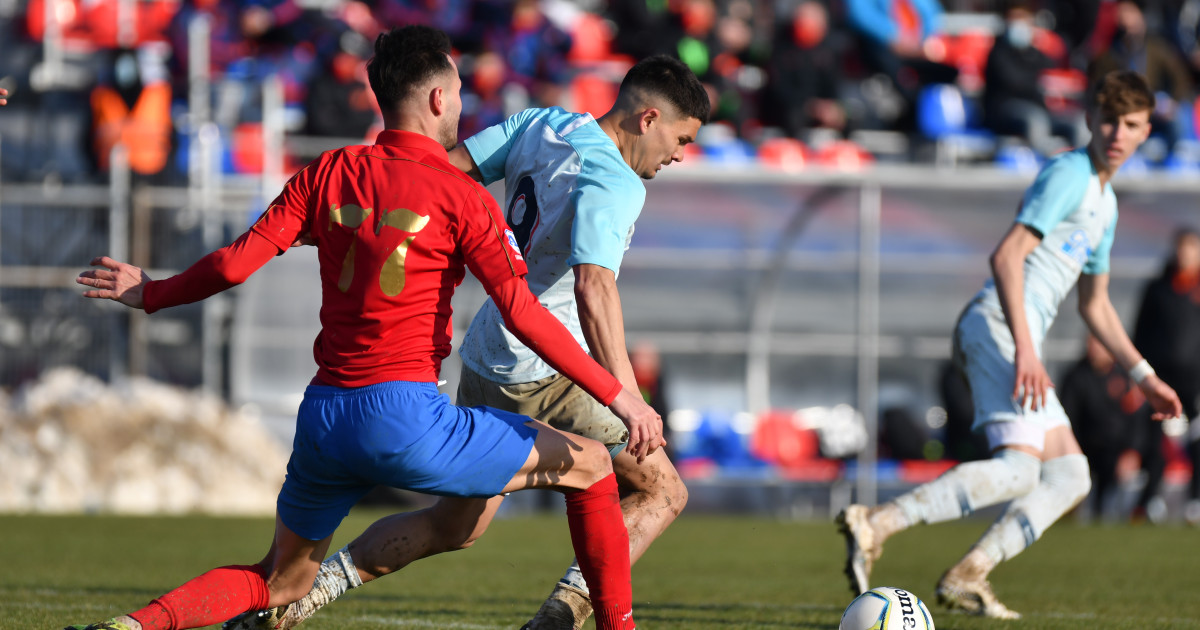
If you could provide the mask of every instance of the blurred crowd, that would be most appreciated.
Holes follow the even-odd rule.
[[[853,166],[874,160],[919,161],[937,158],[948,147],[956,155],[1024,168],[1088,137],[1081,106],[1089,80],[1117,67],[1142,71],[1158,94],[1154,140],[1129,169],[1200,170],[1192,99],[1200,67],[1200,0],[946,0],[743,0],[33,0],[0,2],[0,78],[14,89],[9,108],[0,112],[4,179],[102,179],[114,143],[128,145],[131,166],[138,174],[169,180],[186,173],[185,145],[189,136],[189,55],[207,54],[212,118],[225,141],[224,168],[240,173],[262,167],[255,150],[263,119],[261,83],[272,75],[282,80],[287,134],[355,140],[370,138],[380,123],[363,67],[378,32],[396,25],[421,22],[445,30],[454,42],[464,80],[463,137],[530,106],[554,105],[603,114],[625,69],[635,60],[659,52],[682,58],[710,88],[715,121],[704,130],[696,156],[719,161],[759,160],[787,167],[822,161]],[[207,47],[188,45],[198,17],[208,19]]]

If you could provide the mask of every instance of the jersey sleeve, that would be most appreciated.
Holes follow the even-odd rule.
[[[258,219],[251,229],[273,243],[282,251],[286,251],[298,237],[311,231],[312,213],[309,208],[315,187],[315,177],[318,170],[315,160],[291,178],[268,208]]]
[[[1048,163],[1039,174],[1026,193],[1016,221],[1037,230],[1043,236],[1047,234],[1066,217],[1077,209],[1085,196],[1090,177],[1090,164],[1086,155],[1067,154]]]
[[[1108,274],[1110,267],[1110,254],[1115,238],[1117,220],[1117,216],[1114,212],[1113,220],[1106,229],[1099,244],[1093,251],[1082,269],[1082,273],[1090,275],[1095,275]]]
[[[151,281],[145,286],[143,294],[144,308],[147,313],[152,313],[163,308],[196,302],[242,283],[251,275],[281,251],[260,234],[252,230],[245,233],[232,243],[203,257],[182,273],[160,281]]]
[[[478,168],[484,184],[487,185],[504,178],[506,161],[513,142],[524,130],[540,110],[536,109],[527,109],[510,117],[503,122],[483,130],[464,141],[464,145]]]
[[[574,207],[575,217],[572,227],[572,248],[567,262],[570,267],[580,264],[594,264],[617,272],[625,251],[629,234],[642,209],[645,197],[645,188],[638,182],[633,186],[625,178],[606,177],[604,172],[585,165],[579,177],[577,189],[571,193],[570,202]]]
[[[494,199],[480,184],[471,181],[472,189],[467,195],[462,208],[459,240],[466,263],[471,272],[489,292],[509,279],[526,275],[527,268],[516,241],[515,236],[504,222]]]

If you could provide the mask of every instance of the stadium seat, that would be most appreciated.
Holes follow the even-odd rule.
[[[577,112],[588,113],[597,118],[608,112],[617,99],[618,84],[592,73],[581,73],[573,78],[570,84],[571,110]]]
[[[995,137],[991,132],[980,127],[978,123],[979,113],[974,104],[964,96],[956,86],[949,84],[937,84],[924,87],[917,97],[917,120],[919,129],[924,136],[935,143],[935,161],[938,165],[955,166],[960,158],[973,159],[992,155],[995,150]]]
[[[739,138],[732,138],[724,141],[706,144],[702,147],[706,159],[711,162],[723,164],[750,164],[756,162],[757,154],[753,147],[746,141]]]
[[[816,153],[816,161],[821,165],[828,168],[845,171],[858,171],[873,163],[874,157],[866,150],[853,141],[847,140],[840,140],[826,143]]]
[[[797,172],[806,168],[809,160],[809,152],[804,143],[794,138],[780,137],[765,141],[759,146],[758,155],[761,162],[769,168],[777,169],[789,172]]]
[[[1013,144],[1001,148],[996,152],[995,162],[996,166],[1005,170],[1023,173],[1035,173],[1042,167],[1043,159],[1032,148],[1023,144]]]

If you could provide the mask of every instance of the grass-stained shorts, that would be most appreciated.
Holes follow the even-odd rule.
[[[311,540],[321,540],[333,532],[353,505],[377,484],[438,495],[465,497],[488,497],[499,494],[526,461],[536,439],[536,430],[526,425],[530,418],[488,407],[467,408],[451,405],[447,396],[438,392],[435,383],[392,381],[354,389],[309,385],[299,410],[292,453],[276,506],[283,523],[299,535]]]
[[[485,405],[540,420],[557,429],[602,442],[614,457],[624,449],[629,439],[629,433],[626,425],[606,407],[565,376],[557,374],[528,383],[508,384],[494,382],[463,366],[461,371],[456,403],[464,406]]]

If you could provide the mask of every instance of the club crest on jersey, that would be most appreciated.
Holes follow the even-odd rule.
[[[523,260],[523,258],[514,233],[511,229],[505,229],[504,233],[508,244],[514,255],[517,260]]]
[[[1069,258],[1081,265],[1085,264],[1091,255],[1092,251],[1087,233],[1081,229],[1077,229],[1070,235],[1062,245],[1062,252]]]

